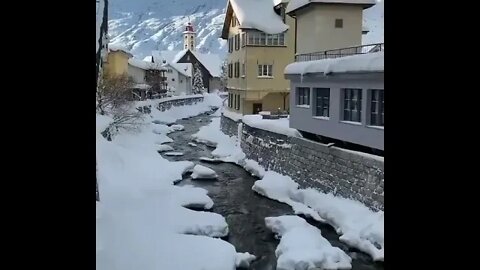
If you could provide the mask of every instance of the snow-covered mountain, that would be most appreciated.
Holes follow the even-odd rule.
[[[181,50],[183,45],[182,32],[189,19],[193,24],[197,33],[197,50],[225,55],[227,50],[225,41],[220,38],[227,0],[110,0],[109,17],[109,33],[112,43],[122,45],[128,49],[136,56],[142,59],[154,50]],[[364,11],[366,24],[371,32],[364,37],[364,43],[383,42],[383,1],[382,3]]]

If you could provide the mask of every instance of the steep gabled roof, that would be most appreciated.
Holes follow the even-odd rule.
[[[233,13],[234,13],[239,22],[240,26],[239,27],[243,29],[256,29],[269,34],[275,34],[285,32],[289,27],[283,22],[281,17],[274,11],[275,4],[274,0],[229,0],[227,4],[226,14],[222,31],[222,38],[224,39],[228,38],[228,33]]]

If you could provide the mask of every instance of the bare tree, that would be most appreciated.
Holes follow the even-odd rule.
[[[130,130],[138,128],[144,115],[135,109],[135,103],[132,99],[132,87],[134,83],[132,79],[126,76],[121,76],[111,77],[107,76],[100,80],[97,90],[97,112],[103,115],[110,115],[114,120],[107,132],[112,135],[120,130],[118,129],[125,129]]]

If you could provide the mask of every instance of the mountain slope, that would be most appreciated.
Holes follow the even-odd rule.
[[[110,0],[109,21],[109,32],[111,43],[124,45],[136,56],[142,59],[154,50],[181,50],[183,45],[183,38],[182,33],[186,24],[190,19],[197,32],[197,49],[202,52],[218,53],[222,56],[226,54],[226,42],[220,38],[227,0]],[[383,42],[383,3],[364,11],[366,23],[371,32],[364,37],[363,43]]]

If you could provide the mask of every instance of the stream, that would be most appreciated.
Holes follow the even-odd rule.
[[[258,257],[252,264],[249,269],[262,270],[276,270],[275,250],[279,242],[265,225],[264,217],[293,214],[291,207],[285,204],[261,196],[254,192],[251,188],[257,179],[252,176],[241,167],[230,163],[209,163],[198,160],[202,157],[212,157],[211,152],[214,148],[194,142],[198,146],[192,146],[187,143],[193,142],[192,134],[196,133],[200,127],[208,124],[212,116],[205,114],[197,116],[187,119],[178,120],[175,124],[181,124],[186,128],[182,131],[176,131],[167,135],[175,141],[170,144],[176,152],[184,152],[183,156],[162,156],[171,161],[187,160],[214,169],[218,175],[218,180],[212,181],[196,181],[187,176],[177,185],[192,185],[206,189],[214,202],[212,211],[224,216],[229,226],[229,235],[224,239],[234,245],[238,252],[248,252]],[[376,263],[366,254],[354,249],[339,241],[339,237],[331,226],[307,219],[309,223],[319,228],[325,238],[329,240],[331,244],[344,250],[352,259],[352,270],[384,270],[383,263]]]

